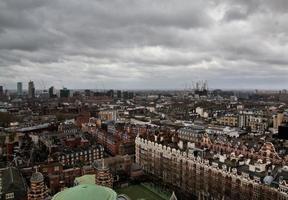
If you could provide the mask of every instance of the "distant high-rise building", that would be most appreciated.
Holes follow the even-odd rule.
[[[39,94],[39,98],[43,98],[42,99],[44,98],[45,99],[50,97],[49,92],[46,90],[44,90]]]
[[[91,90],[87,89],[83,92],[85,92],[85,96],[91,96]]]
[[[195,94],[201,96],[207,96],[208,92],[208,82],[206,81],[197,81],[193,86],[194,90],[193,88]]]
[[[129,99],[133,99],[134,97],[134,92],[129,92],[128,95]]]
[[[124,100],[133,99],[134,97],[134,92],[124,91],[123,90],[122,96]]]
[[[64,88],[60,90],[60,97],[63,98],[68,98],[70,95],[70,90],[66,89],[68,88]]]
[[[50,98],[54,98],[56,95],[55,94],[55,90],[53,86],[50,87],[48,93],[49,91],[49,96]]]
[[[107,96],[113,98],[114,96],[114,91],[113,90],[109,90],[108,92],[107,90]]]
[[[35,98],[35,91],[34,82],[33,81],[29,81],[28,86],[28,97],[31,98]]]
[[[117,92],[117,98],[120,99],[122,98],[122,92],[123,91],[119,90]]]
[[[0,86],[0,96],[3,96],[4,95],[3,86]]]
[[[129,92],[128,91],[124,91],[122,96],[124,97],[122,98],[126,100],[129,99]]]
[[[22,82],[17,82],[17,96],[22,96],[23,95],[23,91]]]

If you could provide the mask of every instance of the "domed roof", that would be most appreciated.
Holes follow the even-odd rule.
[[[84,175],[80,177],[75,178],[74,184],[75,183],[77,184],[75,185],[88,184],[95,184],[95,174],[86,174],[88,175]]]
[[[84,185],[79,185],[65,190],[56,194],[52,199],[53,200],[116,200],[117,196],[116,192],[109,188],[100,186],[98,185],[86,184],[82,184]]]
[[[33,182],[39,182],[44,181],[44,177],[43,177],[42,173],[38,172],[36,172],[32,174],[30,181]]]
[[[264,183],[268,185],[270,185],[273,181],[275,179],[271,176],[266,176],[263,180]]]

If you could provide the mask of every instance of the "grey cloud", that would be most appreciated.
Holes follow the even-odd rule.
[[[224,19],[228,21],[239,20],[243,20],[248,16],[248,12],[247,12],[246,8],[240,7],[233,7],[235,8],[230,8],[225,14]]]
[[[2,0],[0,4],[0,76],[1,82],[5,81],[10,88],[14,88],[17,81],[25,82],[31,79],[40,84],[44,80],[49,84],[57,87],[86,88],[103,87],[122,88],[181,88],[184,82],[189,82],[196,79],[207,79],[216,87],[266,87],[270,86],[274,88],[279,88],[288,83],[287,77],[288,27],[287,14],[288,4],[286,0],[239,0],[211,0],[207,1],[169,0],[165,1],[141,0],[82,1],[74,0]],[[242,77],[246,82],[241,81]]]

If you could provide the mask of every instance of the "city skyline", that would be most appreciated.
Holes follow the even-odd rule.
[[[225,0],[195,1],[191,2],[171,0],[167,2],[146,0],[136,1],[80,1],[51,1],[36,1],[31,0],[17,1],[5,0],[0,3],[0,85],[5,84],[8,89],[15,88],[15,83],[19,81],[25,83],[33,79],[36,85],[44,81],[47,86],[53,85],[57,87],[99,89],[107,88],[124,89],[178,89],[185,88],[185,83],[195,80],[208,80],[210,85],[214,88],[265,89],[284,89],[288,82],[287,59],[288,46],[287,25],[287,16],[288,2],[284,0],[266,1],[229,1]]]
[[[0,0],[0,199],[11,200],[194,200],[288,200],[288,4],[288,0],[86,0]]]
[[[73,88],[67,87],[64,83],[61,87],[59,84],[53,85],[46,82],[42,80],[41,81],[37,81],[29,80],[28,82],[24,82],[20,81],[16,82],[15,85],[10,86],[5,83],[0,83],[0,86],[2,86],[3,90],[8,90],[14,92],[18,92],[18,84],[21,84],[21,91],[24,92],[28,92],[29,88],[29,82],[31,81],[36,84],[35,85],[35,91],[41,92],[46,91],[53,87],[55,91],[56,90],[67,89],[74,91],[82,91],[86,90],[97,91],[120,90],[137,91],[189,91],[197,90],[196,86],[196,82],[197,83],[205,82],[202,80],[192,81],[183,83],[180,87],[168,88],[131,88],[111,87],[113,88],[106,87],[103,83],[98,85],[94,87],[82,88]],[[272,92],[276,92],[287,91],[287,90],[284,85],[283,88],[251,88],[253,87],[247,88],[240,88],[226,87],[220,88],[214,87],[210,87],[209,83],[206,79],[205,81],[207,85],[206,89],[210,90],[211,91],[215,90],[232,91],[255,92],[255,91]],[[201,90],[201,86],[197,89]]]

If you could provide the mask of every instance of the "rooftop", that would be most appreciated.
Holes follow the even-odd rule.
[[[80,177],[75,178],[75,182],[80,185],[81,184],[95,184],[95,174],[87,174],[89,175],[84,175]]]
[[[65,190],[56,194],[52,199],[53,200],[101,200],[116,200],[117,196],[116,192],[109,188],[96,185],[88,184],[82,184],[84,185],[79,185]]]
[[[43,176],[40,172],[35,172],[37,173],[33,173],[30,180],[32,182],[39,182],[44,181],[44,177]]]

